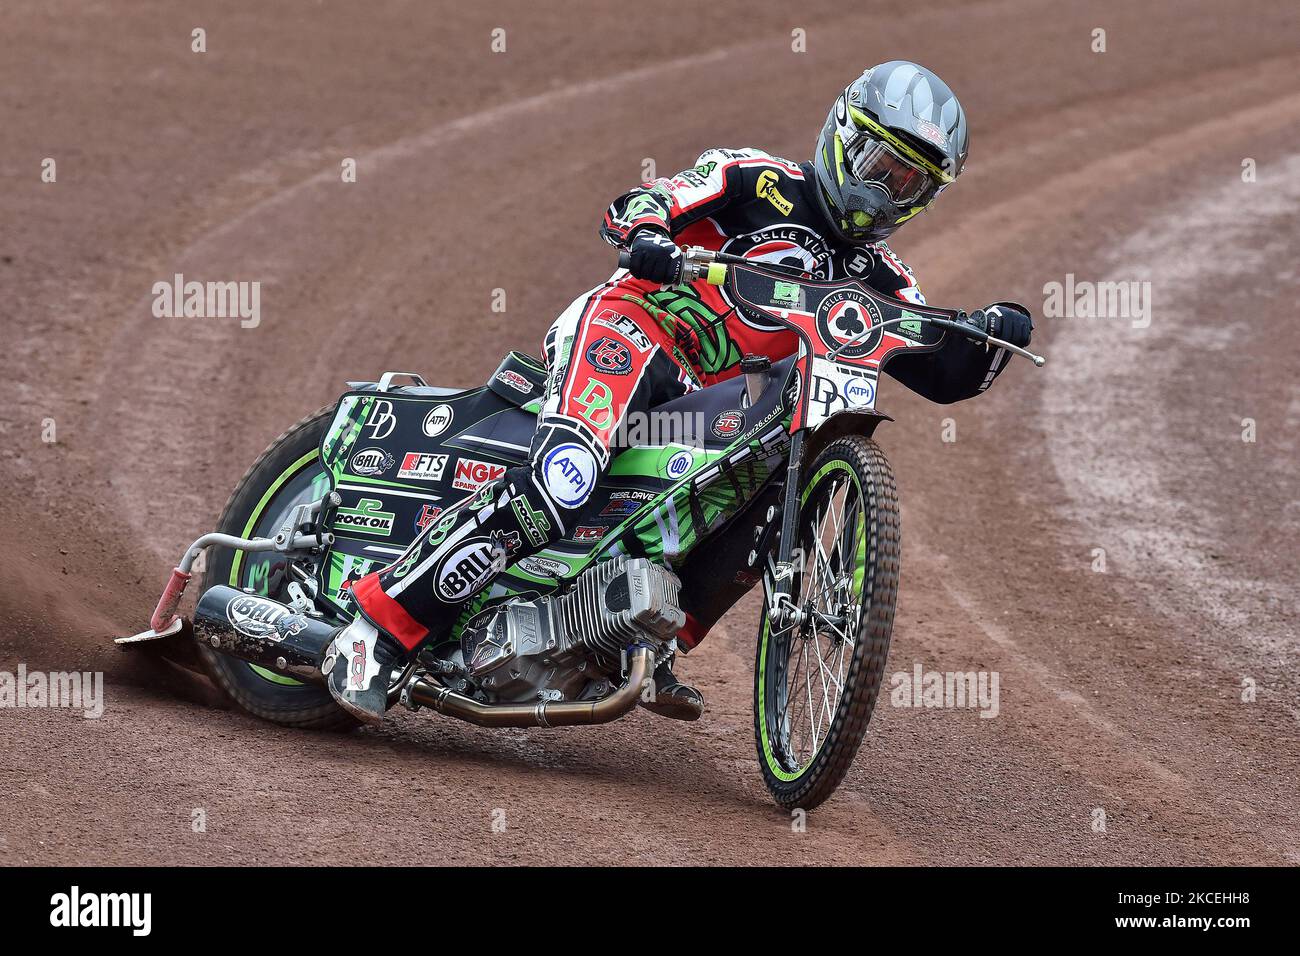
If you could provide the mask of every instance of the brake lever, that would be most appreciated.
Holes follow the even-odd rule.
[[[962,322],[958,322],[926,316],[924,319],[942,327],[950,328],[974,341],[989,344],[1004,349],[1028,359],[1037,367],[1045,366],[1046,358],[1031,352],[1023,348],[992,336],[975,326]],[[965,316],[963,311],[960,315]]]

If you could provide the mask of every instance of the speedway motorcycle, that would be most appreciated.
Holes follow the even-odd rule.
[[[508,564],[491,586],[467,603],[447,640],[425,647],[389,687],[390,704],[434,711],[486,727],[595,725],[620,718],[653,690],[652,672],[685,632],[703,633],[759,581],[764,593],[754,669],[753,717],[759,767],[778,805],[811,809],[826,800],[844,777],[863,739],[885,672],[899,577],[900,527],[894,475],[873,434],[886,415],[875,407],[881,369],[894,355],[937,348],[950,333],[1003,348],[1043,365],[1042,358],[991,336],[965,313],[895,301],[853,280],[818,282],[797,270],[706,250],[686,249],[686,279],[721,285],[737,307],[798,334],[798,352],[777,362],[748,355],[738,376],[658,406],[659,434],[630,436],[568,539]],[[428,546],[436,546],[453,521],[442,510],[496,481],[508,467],[525,462],[546,386],[546,369],[537,359],[512,351],[483,387],[454,389],[429,385],[418,373],[386,372],[375,383],[352,383],[340,400],[292,426],[253,463],[226,504],[217,530],[195,540],[172,573],[146,632],[118,640],[124,647],[153,646],[177,661],[200,666],[242,710],[286,727],[316,728],[352,725],[324,688],[321,664],[331,632],[354,615],[349,586],[360,577],[399,559],[416,536],[433,524]],[[189,619],[177,615],[182,596],[205,552],[197,605]],[[519,534],[529,534],[529,513],[522,509]]]

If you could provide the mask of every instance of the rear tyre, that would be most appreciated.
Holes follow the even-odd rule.
[[[243,537],[274,534],[294,506],[320,498],[329,488],[328,476],[320,464],[319,449],[321,440],[333,417],[334,407],[330,405],[299,421],[268,447],[246,472],[225,506],[216,530]],[[207,675],[240,707],[255,716],[287,727],[314,729],[351,729],[358,722],[338,707],[323,686],[303,683],[245,661],[222,654],[201,643],[196,648]],[[215,548],[210,551],[200,591],[219,583],[252,590],[277,600],[288,600],[287,587],[291,581],[288,557],[278,552],[250,554]]]
[[[865,734],[884,675],[896,602],[900,552],[900,526],[894,475],[878,444],[863,436],[853,435],[831,442],[807,471],[800,491],[802,508],[791,600],[799,620],[771,622],[765,609],[761,623],[756,661],[754,717],[759,761],[768,789],[780,807],[811,809],[825,801],[845,777]]]

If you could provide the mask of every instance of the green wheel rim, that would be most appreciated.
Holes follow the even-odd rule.
[[[853,523],[851,546],[852,592],[857,601],[853,626],[855,644],[857,626],[867,610],[863,593],[867,563],[866,500],[857,472],[844,460],[830,460],[818,469],[804,487],[800,497],[802,506],[832,477],[846,476],[849,482],[843,486],[857,496],[852,505],[860,512],[860,519]],[[759,651],[758,706],[761,747],[768,770],[777,778],[786,782],[795,781],[809,771],[829,736],[829,730],[839,706],[839,695],[826,725],[828,733],[814,740],[815,746],[804,761],[794,770],[790,770],[782,760],[771,736],[768,694],[769,672],[769,652],[774,650],[770,620],[764,613]],[[849,504],[847,492],[840,519],[845,519]],[[841,670],[838,686],[842,696],[843,674]],[[838,493],[838,489],[832,487],[830,497]],[[800,573],[801,582],[807,573]]]

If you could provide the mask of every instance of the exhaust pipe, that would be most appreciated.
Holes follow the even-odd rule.
[[[336,627],[321,619],[296,612],[278,601],[219,584],[204,593],[195,611],[193,626],[196,640],[212,649],[303,681],[318,683],[325,682],[319,666]]]
[[[204,593],[195,611],[193,627],[197,641],[215,650],[312,684],[325,682],[320,666],[336,628],[322,619],[296,613],[281,602],[219,584]],[[629,668],[626,683],[606,697],[593,701],[539,702],[532,704],[484,704],[418,677],[402,690],[402,702],[412,710],[422,706],[483,727],[550,727],[603,724],[614,720],[633,710],[654,667],[655,651],[645,644],[636,644],[628,649]]]
[[[612,721],[628,713],[637,703],[646,681],[654,671],[655,651],[642,643],[628,648],[629,670],[627,679],[621,687],[606,697],[594,701],[554,702],[541,701],[535,704],[503,704],[487,705],[421,679],[413,680],[402,692],[402,702],[410,708],[428,707],[442,713],[483,727],[551,727],[600,724]]]

